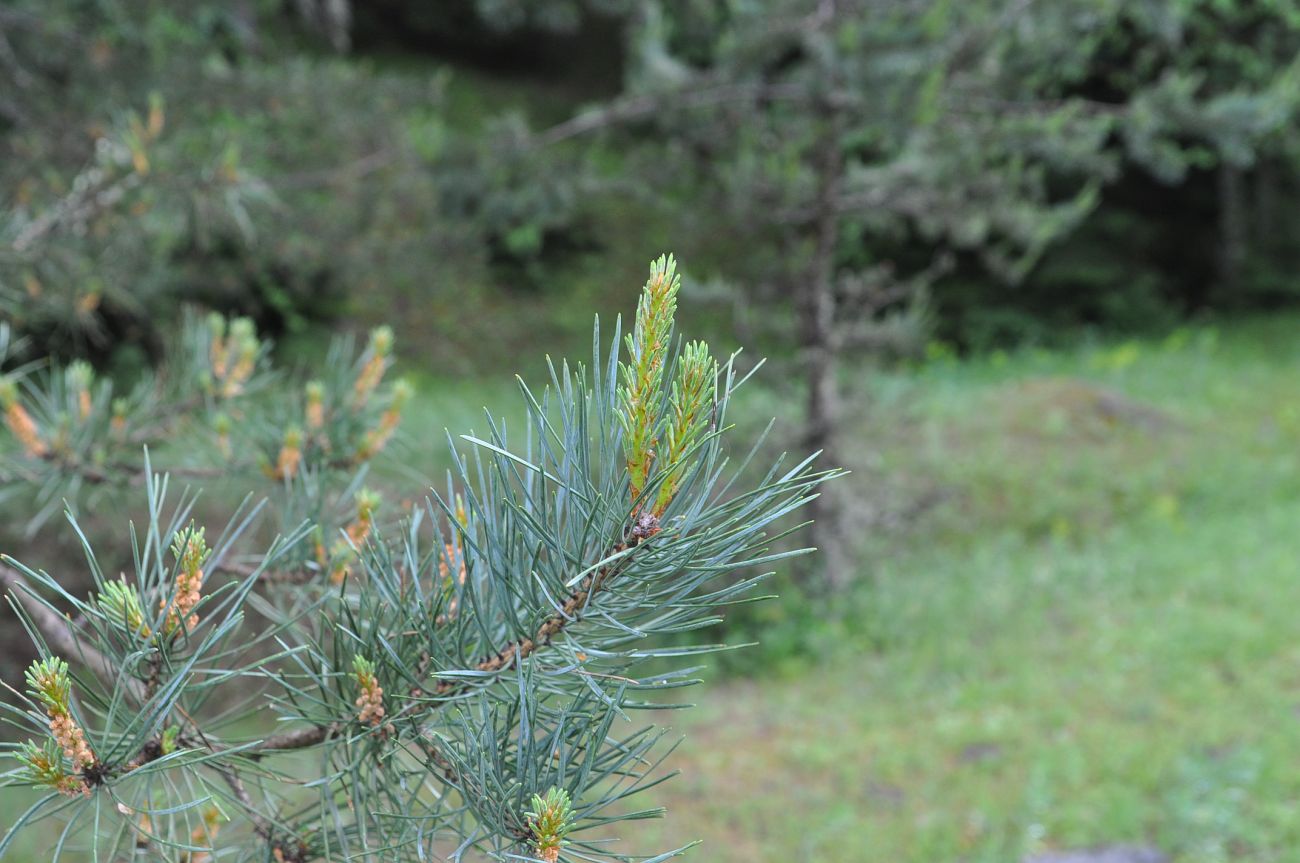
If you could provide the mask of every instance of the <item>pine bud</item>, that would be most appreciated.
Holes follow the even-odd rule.
[[[620,363],[621,378],[619,419],[623,430],[623,439],[632,500],[638,499],[647,484],[656,456],[656,435],[660,420],[659,411],[662,400],[664,364],[672,329],[680,280],[675,269],[675,259],[668,254],[652,263],[650,275],[640,298],[634,328],[626,342],[630,357],[630,363]]]
[[[146,638],[150,637],[150,631],[144,619],[143,609],[140,597],[134,586],[128,585],[124,580],[107,582],[103,593],[98,596],[97,603],[100,609],[111,622],[131,635]]]
[[[114,437],[119,440],[125,437],[129,404],[125,398],[117,398],[113,400],[111,407],[112,415],[110,422],[110,429]]]
[[[172,552],[178,563],[174,594],[169,605],[167,598],[162,599],[160,607],[168,609],[167,617],[164,626],[165,633],[170,636],[183,626],[188,630],[194,629],[199,621],[198,614],[191,613],[200,601],[204,575],[202,565],[210,553],[204,538],[204,528],[195,528],[192,524],[187,529],[177,532],[173,539]]]
[[[227,398],[242,394],[244,386],[254,371],[260,346],[253,322],[245,316],[234,320],[230,325],[229,350],[233,350],[235,361],[225,378],[222,394]]]
[[[72,717],[70,711],[71,683],[66,662],[55,656],[31,663],[26,673],[29,690],[45,707],[50,720],[49,727],[53,740],[61,749],[65,757],[73,763],[78,770],[84,770],[95,765],[96,759],[86,740],[84,733]]]
[[[365,404],[380,382],[387,366],[387,359],[393,345],[393,334],[391,328],[382,326],[374,329],[371,333],[368,346],[364,355],[364,361],[354,384],[353,404],[359,408]]]
[[[83,421],[89,417],[92,409],[92,402],[90,390],[93,379],[93,372],[89,364],[83,361],[77,361],[70,364],[65,371],[65,379],[70,393],[75,400],[78,418]]]
[[[357,509],[357,518],[349,527],[347,532],[350,540],[358,547],[364,543],[368,537],[373,523],[374,515],[381,502],[379,494],[369,489],[363,488],[357,492],[355,498]]]
[[[0,378],[0,404],[4,408],[6,424],[28,457],[37,458],[45,456],[49,451],[49,447],[41,435],[39,427],[23,405],[19,402],[17,387],[11,378]]]
[[[34,661],[26,671],[25,676],[30,692],[50,711],[66,712],[71,693],[71,683],[66,662],[57,657],[50,657],[43,660]]]
[[[92,767],[95,763],[95,757],[88,744],[82,731],[70,714],[64,713],[59,715],[51,715],[49,726],[54,739],[62,749],[65,756],[81,769]]]
[[[396,382],[393,388],[392,398],[389,406],[381,416],[378,426],[367,433],[358,451],[358,460],[364,461],[374,457],[383,449],[391,438],[400,422],[401,415],[413,392],[413,387],[404,379]]]
[[[553,787],[543,796],[534,794],[531,801],[532,809],[524,814],[528,821],[534,851],[539,859],[551,863],[557,863],[562,847],[568,844],[564,838],[573,828],[573,813],[569,794],[563,789]]]
[[[390,327],[386,326],[378,326],[370,333],[370,348],[377,354],[386,358],[391,351],[393,341],[393,333]]]
[[[301,445],[303,436],[300,428],[291,425],[285,432],[283,442],[277,457],[276,465],[274,471],[274,478],[279,480],[292,479],[297,473],[302,457]]]
[[[90,789],[84,779],[67,773],[63,764],[63,754],[58,744],[53,740],[47,740],[43,747],[37,747],[32,741],[25,741],[16,756],[22,767],[21,778],[36,785],[50,788],[62,795],[72,797],[89,795]]]
[[[700,440],[707,431],[712,415],[712,407],[715,397],[717,365],[704,341],[696,341],[686,346],[679,359],[670,402],[670,414],[667,430],[665,465],[667,472],[659,491],[653,510],[655,517],[661,516],[675,495],[685,470],[688,453]]]
[[[347,540],[340,538],[333,546],[331,556],[333,563],[330,575],[334,584],[341,584],[350,573],[350,564],[355,558],[357,552],[366,542],[373,526],[374,515],[381,501],[380,495],[370,490],[363,488],[357,492],[355,498],[357,510],[356,518],[345,528]]]
[[[308,430],[314,432],[320,430],[324,424],[324,385],[319,381],[311,381],[305,386],[306,402],[306,423]]]
[[[157,138],[163,130],[164,120],[163,102],[161,96],[156,93],[150,96],[149,103],[149,110],[146,128],[147,136],[151,139]]]
[[[361,723],[377,727],[381,724],[386,713],[383,703],[383,691],[374,672],[374,665],[361,656],[356,656],[353,661],[354,675],[359,693],[354,703],[359,708],[358,719]]]
[[[451,541],[445,543],[443,553],[439,558],[438,569],[444,595],[448,598],[447,611],[436,618],[435,623],[442,624],[455,618],[458,608],[456,588],[464,585],[467,574],[467,567],[463,547],[463,534],[468,527],[468,518],[462,497],[458,493],[455,500],[455,533]],[[456,574],[453,580],[453,570]]]

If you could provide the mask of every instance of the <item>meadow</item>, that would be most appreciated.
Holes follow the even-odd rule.
[[[932,363],[919,373],[883,375],[871,396],[879,419],[859,439],[878,452],[878,475],[856,481],[938,489],[941,500],[915,524],[866,544],[854,607],[826,633],[817,659],[701,694],[702,708],[685,716],[680,780],[664,788],[672,819],[645,832],[660,844],[691,835],[706,839],[699,856],[711,860],[1016,861],[1055,849],[1131,845],[1157,849],[1177,863],[1294,860],[1299,843],[1300,643],[1294,612],[1300,597],[1294,526],[1300,516],[1295,320],[1285,318],[1226,327],[1181,330],[1161,340],[1089,346],[1061,353],[1028,351],[973,361]]]

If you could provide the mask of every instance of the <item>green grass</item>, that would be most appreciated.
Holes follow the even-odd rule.
[[[871,394],[878,415],[861,435],[877,455],[874,468],[856,477],[855,495],[870,496],[873,485],[942,500],[908,530],[866,544],[861,582],[843,622],[827,627],[825,655],[795,670],[700,692],[701,709],[670,717],[688,732],[675,763],[685,774],[658,796],[671,815],[639,835],[653,848],[699,836],[706,842],[695,858],[716,861],[1015,861],[1036,850],[1130,842],[1155,844],[1181,863],[1294,860],[1300,838],[1300,631],[1294,612],[1300,605],[1300,399],[1300,343],[1293,318],[1176,334],[1161,342],[1101,346],[1060,354],[1029,353],[884,376]]]
[[[860,582],[833,615],[818,612],[812,653],[786,659],[778,646],[811,616],[794,602],[779,601],[754,620],[767,644],[759,672],[749,680],[717,681],[693,694],[700,707],[659,717],[687,735],[672,763],[683,775],[652,793],[670,817],[625,831],[627,851],[652,852],[704,838],[687,860],[1013,863],[1038,850],[1135,841],[1159,846],[1178,863],[1294,860],[1300,839],[1300,654],[1300,369],[1299,317],[1176,332],[1165,339],[993,356],[968,362],[939,359],[918,368],[873,375],[847,438],[859,470],[845,482],[865,511],[913,514],[888,531],[865,527]],[[436,467],[445,448],[444,429],[484,428],[478,404],[513,405],[513,384],[423,379],[407,425],[406,463]],[[29,859],[38,861],[48,840],[32,836]],[[780,400],[760,393],[751,404],[765,410]]]

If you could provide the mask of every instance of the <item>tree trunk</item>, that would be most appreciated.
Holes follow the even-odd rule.
[[[840,224],[838,209],[844,165],[840,142],[843,122],[838,110],[827,103],[822,137],[815,154],[819,181],[811,226],[814,245],[806,276],[797,291],[807,394],[804,429],[804,446],[813,451],[822,451],[821,464],[830,467],[841,466],[837,438],[840,396],[837,371],[839,347],[835,318],[836,249]],[[821,496],[809,506],[814,523],[811,533],[813,544],[820,549],[825,587],[838,591],[851,581],[852,572],[845,554],[844,515],[833,484],[823,488]]]
[[[1258,250],[1265,255],[1277,254],[1280,248],[1279,241],[1286,242],[1278,226],[1285,226],[1287,222],[1282,212],[1280,190],[1284,188],[1284,172],[1279,171],[1277,163],[1271,159],[1260,159],[1251,172],[1252,181],[1250,193],[1252,211],[1248,229],[1252,250]]]
[[[1219,238],[1217,254],[1218,272],[1217,289],[1222,298],[1232,302],[1242,289],[1242,277],[1247,251],[1247,212],[1242,169],[1223,161],[1218,168],[1217,178],[1219,213]]]
[[[347,53],[351,46],[351,26],[352,20],[350,0],[294,0],[300,18],[306,25],[326,38],[334,50],[339,53]]]

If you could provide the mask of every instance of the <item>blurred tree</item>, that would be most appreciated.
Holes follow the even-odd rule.
[[[723,223],[712,227],[746,239],[730,275],[767,301],[789,302],[795,312],[806,390],[804,445],[839,459],[840,359],[847,352],[906,336],[897,313],[914,322],[928,285],[949,266],[952,251],[969,251],[1006,279],[1019,278],[1050,240],[1076,223],[1095,198],[1097,175],[1106,169],[1098,153],[1109,126],[1105,113],[1067,104],[1014,101],[990,66],[1006,48],[1004,35],[1014,8],[998,4],[883,4],[852,2],[786,2],[771,4],[735,4],[711,16],[694,7],[680,16],[645,3],[636,36],[634,96],[541,133],[542,141],[557,141],[584,131],[633,120],[650,122],[669,152],[696,163],[692,170],[718,202],[706,211]],[[815,505],[816,537],[830,586],[843,587],[854,569],[843,549],[856,516],[825,494]],[[1065,181],[1048,187],[1049,166]]]
[[[888,3],[871,0],[775,0],[767,3],[663,4],[646,0],[633,18],[627,95],[539,133],[536,140],[548,145],[597,130],[627,130],[661,145],[647,176],[662,188],[665,158],[697,184],[692,200],[710,194],[715,204],[692,209],[707,214],[709,236],[730,236],[735,255],[723,271],[752,297],[793,307],[806,381],[805,444],[843,462],[838,433],[842,357],[924,340],[928,295],[947,299],[954,285],[979,284],[983,295],[1013,290],[1032,279],[1048,250],[1084,225],[1109,185],[1133,164],[1172,184],[1198,165],[1219,165],[1220,281],[1237,282],[1246,256],[1241,172],[1262,154],[1284,147],[1298,112],[1297,15],[1294,4],[995,0]],[[831,586],[843,586],[853,571],[841,548],[864,520],[826,495],[815,504],[817,541]]]
[[[1031,4],[1019,22],[1015,53],[1007,56],[1007,70],[1044,98],[1073,100],[1100,106],[1114,115],[1114,129],[1104,142],[1115,163],[1095,211],[1012,290],[1000,289],[969,267],[937,286],[946,338],[977,346],[1001,339],[1041,338],[1055,328],[1095,322],[1110,327],[1139,327],[1205,308],[1245,308],[1294,296],[1294,220],[1280,200],[1300,175],[1294,141],[1300,85],[1300,16],[1293,2],[1147,2],[1083,4]]]
[[[302,22],[308,27],[324,36],[334,50],[341,53],[348,51],[351,45],[352,21],[352,6],[350,0],[292,0]]]
[[[164,334],[177,325],[185,302],[253,316],[263,330],[277,334],[360,310],[361,323],[377,323],[376,304],[364,302],[383,262],[389,309],[400,303],[466,301],[481,281],[472,276],[486,258],[476,224],[444,217],[449,132],[439,110],[445,75],[393,75],[337,59],[304,57],[282,4],[269,2],[172,4],[142,0],[24,2],[0,9],[0,33],[8,38],[13,62],[0,68],[13,84],[13,120],[0,134],[0,312],[36,353],[139,366],[160,358]],[[456,329],[439,316],[416,312],[402,318],[420,323],[433,351]]]

